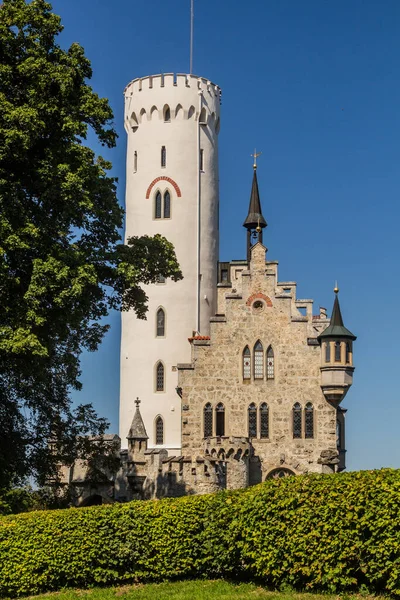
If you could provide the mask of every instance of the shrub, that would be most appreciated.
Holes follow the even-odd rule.
[[[29,513],[0,519],[0,595],[16,596],[69,587],[206,576],[246,577],[260,580],[272,587],[290,586],[297,589],[336,591],[366,588],[373,592],[399,593],[400,555],[400,471],[384,470],[335,475],[310,475],[269,482],[245,490],[201,496],[63,510]]]

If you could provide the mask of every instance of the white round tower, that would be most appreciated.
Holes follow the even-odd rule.
[[[149,447],[161,447],[180,454],[181,442],[181,422],[180,399],[177,393],[177,364],[191,361],[189,338],[195,331],[207,336],[209,332],[209,318],[215,313],[218,251],[218,214],[219,210],[218,171],[218,135],[220,123],[220,88],[209,81],[192,75],[164,74],[134,80],[125,88],[125,127],[128,135],[126,193],[126,236],[161,234],[173,243],[184,279],[179,282],[166,281],[147,286],[145,290],[149,298],[147,321],[138,320],[133,312],[122,313],[120,400],[120,437],[124,446],[135,409],[134,400],[138,395],[141,400],[141,411],[149,439]]]

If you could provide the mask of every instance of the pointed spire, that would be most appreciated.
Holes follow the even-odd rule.
[[[136,410],[133,419],[127,438],[129,440],[135,439],[138,440],[147,440],[148,438],[147,434],[141,414],[139,409],[140,401],[138,397],[135,401],[136,406]]]
[[[248,214],[245,221],[244,220],[243,226],[248,229],[254,229],[257,227],[264,228],[268,225],[262,214],[261,204],[259,194],[257,177],[256,172],[256,165],[257,164],[253,165],[254,170],[252,186]]]
[[[330,324],[318,337],[318,339],[329,338],[333,337],[336,338],[347,338],[353,340],[357,339],[344,325],[339,302],[338,295],[339,290],[336,283],[336,285],[334,290],[335,294],[335,299],[331,317]]]

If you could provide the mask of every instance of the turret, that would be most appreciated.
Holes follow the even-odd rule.
[[[353,363],[353,343],[357,338],[344,325],[339,302],[338,295],[339,289],[335,286],[335,299],[330,324],[318,337],[321,348],[321,387],[326,398],[330,403],[337,407],[341,402],[352,384],[354,368]]]
[[[259,194],[256,170],[257,169],[256,158],[258,155],[254,152],[254,160],[253,169],[254,169],[252,186],[250,198],[248,214],[243,224],[243,225],[247,230],[247,260],[250,264],[251,254],[251,248],[258,242],[262,243],[263,239],[263,228],[267,227],[267,223],[262,214],[261,204]]]
[[[139,461],[144,460],[144,454],[147,449],[148,436],[145,427],[139,408],[140,402],[139,398],[135,399],[136,409],[127,437],[128,443],[128,456],[130,461]]]

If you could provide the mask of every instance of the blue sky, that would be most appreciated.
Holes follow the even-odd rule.
[[[342,311],[346,326],[356,334],[354,384],[343,404],[348,408],[347,427],[348,470],[400,466],[400,395],[397,377],[399,368],[399,283],[400,91],[398,68],[400,60],[400,3],[396,0],[335,0],[255,0],[246,3],[235,0],[195,0],[194,73],[209,78],[223,89],[220,142],[221,260],[245,257],[245,230],[241,227],[248,204],[252,174],[250,154],[255,146],[261,151],[258,173],[263,212],[269,224],[265,236],[269,260],[279,260],[279,279],[298,281],[298,298],[314,298],[315,314],[319,305],[332,307],[335,278],[339,282]],[[100,95],[108,97],[115,113],[115,124],[120,136],[117,148],[105,154],[113,163],[113,174],[119,178],[119,200],[124,203],[125,135],[123,128],[123,88],[133,78],[163,72],[187,72],[189,68],[189,34],[190,0],[120,0],[113,2],[102,0],[55,0],[54,11],[61,15],[65,29],[60,40],[64,48],[75,40],[83,45],[95,71],[91,84]],[[119,372],[119,314],[110,315],[111,330],[97,353],[83,356],[83,391],[73,397],[75,401],[92,402],[100,414],[109,418],[112,431],[118,432]]]

